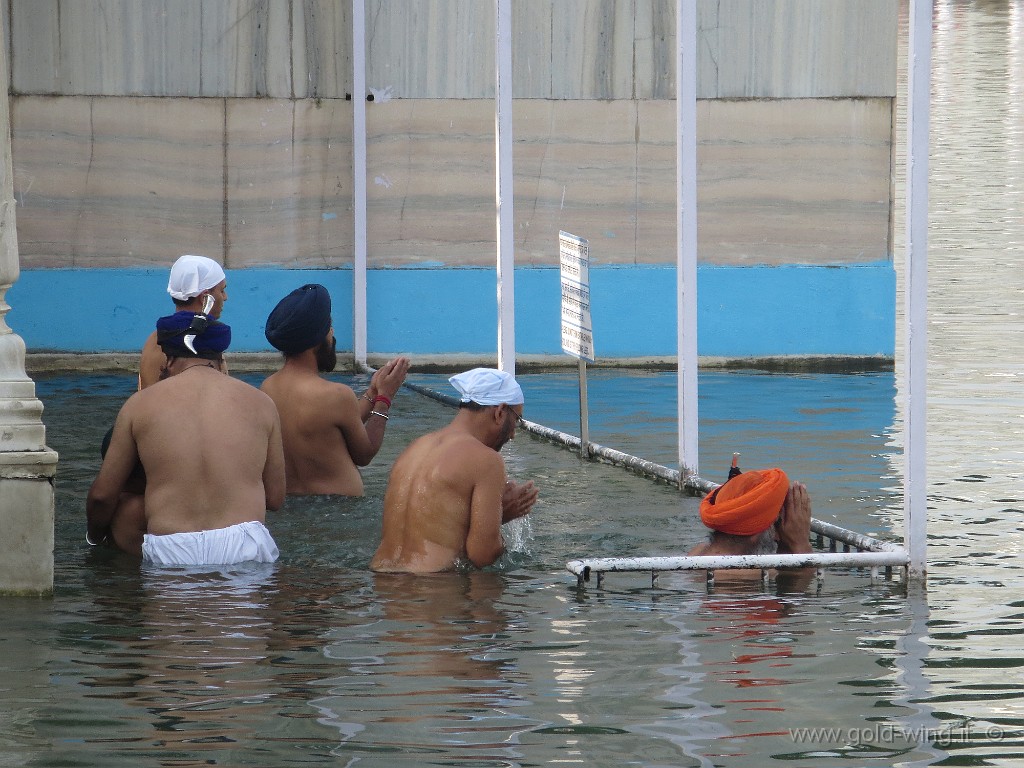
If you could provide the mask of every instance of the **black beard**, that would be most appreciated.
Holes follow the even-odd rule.
[[[497,440],[497,446],[496,450],[500,450],[512,437],[514,433],[516,425],[515,421],[509,424],[508,419],[506,419],[501,432]]]
[[[337,363],[336,346],[336,338],[333,337],[329,345],[325,339],[316,350],[316,359],[318,371],[322,373],[326,373],[334,371]]]

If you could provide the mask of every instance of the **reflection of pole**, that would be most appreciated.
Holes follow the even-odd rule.
[[[930,648],[927,642],[929,609],[925,591],[920,584],[910,583],[907,588],[906,605],[910,615],[910,624],[905,634],[896,639],[894,665],[898,671],[898,679],[903,693],[892,701],[908,713],[899,717],[903,731],[926,756],[919,760],[900,764],[907,766],[921,766],[936,765],[940,759],[947,757],[947,753],[933,746],[931,736],[943,722],[934,717],[932,708],[922,703],[929,699],[929,681],[924,672],[925,664]]]
[[[5,534],[0,545],[0,592],[37,594],[51,591],[53,583],[54,505],[53,483],[58,455],[45,446],[45,428],[41,420],[42,404],[35,396],[34,382],[24,373],[25,344],[5,322],[10,307],[5,298],[8,290],[17,280],[20,274],[13,189],[9,101],[7,35],[0,24],[0,87],[4,88],[0,102],[0,131],[2,135],[0,171],[0,528]]]
[[[579,369],[579,387],[580,421],[581,455],[584,459],[589,457],[589,425],[587,384],[586,360],[578,359]]]
[[[904,450],[905,473],[904,516],[905,542],[910,558],[908,577],[924,580],[926,576],[926,526],[927,504],[926,447],[927,293],[928,158],[929,134],[930,56],[932,25],[932,0],[911,0],[909,40],[907,133],[906,225],[905,352],[904,375],[906,382],[905,431]]]
[[[688,618],[665,618],[667,624],[677,629],[678,633],[669,633],[664,639],[678,643],[679,661],[661,668],[662,672],[673,684],[660,696],[672,706],[662,708],[666,714],[650,723],[639,723],[633,726],[638,732],[669,740],[687,757],[686,765],[698,765],[702,768],[710,768],[716,764],[705,753],[711,743],[734,735],[720,721],[724,710],[719,706],[713,706],[702,698],[708,677],[706,662],[700,658],[698,636],[687,620],[701,609],[700,603],[695,601],[691,605],[682,604],[680,613]]]

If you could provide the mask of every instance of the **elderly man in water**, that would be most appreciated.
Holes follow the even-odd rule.
[[[272,562],[278,558],[278,548],[264,524],[267,509],[276,510],[283,504],[285,487],[283,455],[278,414],[270,398],[252,386],[223,374],[218,365],[230,341],[230,327],[199,313],[181,311],[157,321],[157,337],[166,359],[160,381],[130,396],[118,414],[101,468],[89,491],[86,504],[89,542],[94,543],[110,536],[120,548],[142,555],[143,561],[158,565],[224,565],[247,561]],[[130,479],[140,464],[145,476],[144,497],[131,493]]]
[[[520,386],[509,373],[493,369],[478,368],[452,377],[449,381],[461,395],[459,411],[448,426],[414,440],[397,459],[391,472],[384,500],[382,540],[370,564],[374,571],[424,573],[450,570],[467,563],[480,568],[494,563],[505,551],[501,528],[502,524],[529,514],[539,494],[532,480],[519,485],[506,477],[505,466],[499,451],[513,436],[523,413],[524,397]]]
[[[737,555],[804,554],[811,553],[810,538],[811,502],[806,486],[798,481],[791,484],[784,470],[773,468],[738,473],[706,496],[700,504],[701,521],[710,529],[709,539],[690,550],[689,555]],[[737,577],[748,576],[755,572],[738,570],[728,572]]]

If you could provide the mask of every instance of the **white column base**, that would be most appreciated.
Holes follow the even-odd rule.
[[[58,458],[56,452],[48,449],[33,451],[0,451],[0,532],[0,594],[40,595],[52,593],[54,570],[54,481]]]

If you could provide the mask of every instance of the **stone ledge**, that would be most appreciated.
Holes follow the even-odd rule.
[[[58,460],[58,453],[48,448],[36,451],[0,451],[0,479],[33,480],[51,480],[55,477]]]
[[[893,371],[895,366],[893,357],[883,356],[808,355],[804,356],[772,356],[745,358],[713,357],[699,357],[698,366],[706,370],[761,370],[769,372],[812,373],[855,373]],[[31,353],[26,355],[25,368],[30,375],[47,374],[124,372],[137,375],[138,353]],[[496,366],[496,357],[464,353],[451,354],[413,355],[411,369],[415,373],[447,373],[478,366]],[[676,370],[676,356],[604,358],[588,365],[588,369]],[[281,354],[269,352],[226,354],[229,370],[235,372],[272,372],[281,366]],[[577,359],[565,355],[522,355],[516,358],[516,372],[529,373],[578,368]],[[352,353],[338,353],[338,372],[358,372]],[[397,354],[368,354],[368,363],[373,367],[378,367]]]

